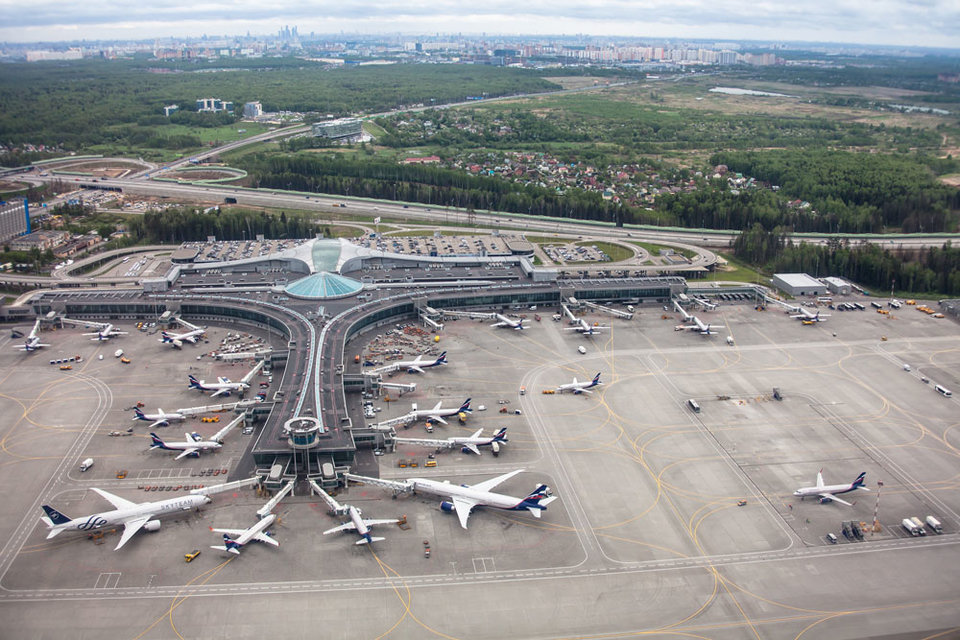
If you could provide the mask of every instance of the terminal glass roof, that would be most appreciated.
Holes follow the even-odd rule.
[[[325,238],[315,240],[312,249],[312,258],[314,270],[318,271],[336,272],[341,249],[341,245],[338,239],[329,239]]]
[[[325,299],[340,298],[354,295],[362,289],[362,283],[333,273],[322,271],[296,281],[286,286],[285,291],[288,295],[299,298],[312,299]]]

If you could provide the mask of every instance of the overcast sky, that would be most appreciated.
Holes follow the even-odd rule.
[[[710,0],[475,0],[471,2],[448,0],[151,0],[0,0],[0,41],[13,42],[114,39],[143,39],[172,36],[271,34],[284,25],[297,26],[301,34],[315,33],[490,34],[576,34],[728,40],[783,40],[947,47],[960,47],[960,0]]]

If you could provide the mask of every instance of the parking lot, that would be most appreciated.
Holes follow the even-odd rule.
[[[741,638],[757,627],[761,637],[794,637],[819,620],[817,637],[858,637],[955,627],[960,578],[937,567],[955,563],[959,498],[955,490],[957,400],[936,393],[934,384],[960,389],[960,348],[956,323],[917,312],[834,314],[827,322],[804,325],[785,313],[733,301],[697,314],[721,330],[713,337],[674,331],[678,315],[642,305],[631,322],[593,312],[584,317],[613,329],[588,339],[565,329],[544,307],[526,332],[492,329],[489,321],[449,320],[435,348],[447,351],[449,364],[420,374],[396,373],[391,382],[417,382],[417,392],[374,402],[378,421],[437,404],[454,407],[470,396],[474,410],[462,426],[454,418],[427,435],[422,422],[399,435],[440,438],[507,427],[508,442],[498,457],[450,451],[436,454],[437,468],[421,466],[432,449],[410,445],[378,458],[382,478],[428,477],[470,484],[521,468],[526,471],[495,490],[520,497],[542,480],[559,496],[539,521],[527,513],[476,509],[464,531],[454,515],[440,511],[438,496],[400,496],[369,486],[353,486],[337,497],[376,519],[406,515],[410,530],[380,526],[384,542],[357,548],[351,535],[317,535],[337,522],[315,498],[299,494],[280,503],[281,524],[273,528],[281,547],[252,546],[226,565],[208,528],[248,526],[265,499],[248,490],[222,495],[200,512],[166,520],[160,532],[139,534],[123,551],[113,553],[115,534],[102,544],[66,534],[47,542],[40,526],[15,526],[38,516],[40,500],[79,515],[108,506],[87,488],[95,485],[137,501],[148,495],[138,484],[200,483],[183,471],[212,467],[205,459],[174,464],[168,452],[147,452],[141,427],[130,437],[110,437],[108,433],[130,421],[125,408],[147,396],[168,410],[197,401],[181,380],[192,365],[203,375],[240,377],[244,371],[169,352],[138,332],[128,337],[133,361],[127,370],[70,330],[46,336],[64,353],[79,350],[87,366],[63,373],[32,355],[0,350],[5,372],[15,363],[34,380],[26,387],[7,377],[0,382],[7,459],[24,459],[0,472],[24,487],[1,507],[10,541],[0,583],[10,591],[100,599],[125,598],[127,614],[110,619],[93,615],[108,604],[59,602],[100,635],[137,635],[185,592],[209,597],[186,599],[150,637],[168,637],[170,625],[200,637],[209,629],[257,629],[265,601],[274,615],[264,627],[296,636],[303,625],[323,624],[330,635],[377,636],[397,625],[396,637],[420,637],[429,627],[452,637],[553,637],[660,630],[719,638]],[[853,507],[795,498],[794,489],[813,485],[820,468],[827,484],[847,483],[865,470],[870,491],[844,495]],[[871,525],[880,488],[879,531],[831,546],[823,537],[849,519]],[[898,525],[903,517],[931,515],[945,523],[945,535],[911,539]],[[24,628],[51,630],[36,614],[45,604],[20,602],[7,615]],[[573,379],[586,380],[599,371],[604,384],[593,394],[543,394]],[[248,441],[237,432],[215,459],[228,469]],[[539,601],[555,603],[547,616],[513,616],[529,607],[532,587]],[[170,470],[171,478],[114,478],[117,471]],[[82,476],[75,465],[89,455],[98,462]],[[848,589],[854,576],[869,579],[870,589]],[[188,565],[182,555],[196,547],[203,553]],[[418,459],[416,469],[397,467],[399,459]],[[383,328],[354,340],[356,351]],[[480,615],[495,604],[509,616]],[[205,436],[218,425],[196,424]],[[322,591],[325,605],[308,607]]]

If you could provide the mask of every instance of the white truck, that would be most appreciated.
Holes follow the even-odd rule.
[[[94,462],[93,458],[88,458],[82,461],[79,468],[82,473],[86,471],[93,466]]]
[[[922,535],[923,529],[917,527],[913,520],[909,518],[904,518],[901,523],[902,527],[912,536],[916,537]]]
[[[931,515],[926,516],[926,523],[929,528],[933,531],[938,534],[942,534],[943,532],[941,523],[937,519]]]
[[[911,517],[910,519],[913,523],[915,527],[919,530],[919,535],[924,536],[926,535],[926,530],[923,525],[923,522],[917,517]]]

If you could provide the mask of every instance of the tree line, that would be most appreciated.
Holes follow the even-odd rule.
[[[304,216],[289,216],[284,212],[277,214],[245,210],[234,211],[217,209],[206,211],[190,208],[171,208],[163,211],[149,210],[141,217],[132,219],[129,224],[129,232],[134,239],[151,243],[176,243],[205,240],[210,235],[222,240],[254,239],[259,233],[270,239],[295,238],[310,238],[316,234],[316,225]]]

